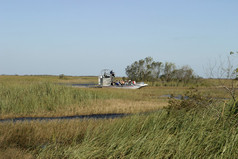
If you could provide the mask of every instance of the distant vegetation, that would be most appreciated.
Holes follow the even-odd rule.
[[[192,68],[186,65],[181,67],[177,67],[174,63],[168,62],[165,63],[154,61],[152,57],[147,57],[144,59],[142,59],[131,64],[132,65],[127,66],[125,70],[127,75],[129,79],[139,81],[150,81],[150,82],[154,81],[158,81],[160,80],[165,82],[169,82],[173,81],[177,83],[182,83],[186,84],[192,81],[196,81],[199,77],[195,75],[195,74]]]

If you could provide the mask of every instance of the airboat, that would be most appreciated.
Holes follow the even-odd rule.
[[[130,89],[139,89],[143,87],[148,86],[148,84],[146,84],[143,82],[136,83],[136,81],[129,80],[127,81],[119,80],[121,81],[115,80],[115,72],[114,74],[113,70],[105,69],[103,69],[98,77],[98,85],[94,84],[72,84],[72,86],[76,87],[93,88],[113,88]]]
[[[136,83],[136,81],[132,81],[130,80],[126,81],[120,80],[122,81],[116,81],[115,78],[115,73],[112,71],[114,70],[104,69],[101,71],[101,75],[99,75],[98,80],[98,85],[102,87],[114,88],[131,89],[139,89],[143,87],[148,86],[148,84],[146,84],[143,82]]]

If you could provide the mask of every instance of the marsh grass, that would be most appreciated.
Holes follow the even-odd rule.
[[[149,88],[138,90],[105,89],[89,88],[75,88],[57,83],[65,83],[63,81],[70,83],[76,82],[91,81],[95,80],[95,77],[67,77],[62,80],[55,76],[0,76],[0,118],[26,117],[27,116],[58,116],[77,115],[111,113],[132,113],[150,111],[160,108],[167,105],[167,100],[158,98],[162,91],[158,88]]]
[[[226,94],[221,90],[209,84],[203,87],[161,86],[147,87],[143,89],[137,90],[101,89],[84,89],[74,88],[56,84],[63,80],[66,83],[82,80],[69,77],[62,79],[55,77],[40,77],[0,76],[0,106],[1,118],[24,116],[52,116],[82,114],[120,112],[124,112],[139,113],[134,115],[119,119],[101,120],[69,120],[53,121],[7,122],[0,123],[0,158],[91,158],[238,158],[238,133],[236,109],[233,110],[231,106],[237,106],[237,103],[233,103],[226,100],[226,102],[219,100],[204,102],[206,98],[200,97],[196,100],[181,101],[174,103],[164,110],[160,108],[167,105],[168,99],[161,99],[160,96],[167,94],[179,95],[194,89],[196,89],[207,97],[220,97],[225,98]],[[153,113],[141,114],[139,112],[145,112],[159,109]]]
[[[30,82],[26,84],[14,84],[6,82],[4,83],[0,83],[0,118],[22,117],[31,116],[58,116],[77,115],[111,113],[130,113],[150,111],[152,110],[159,109],[162,107],[167,105],[167,101],[164,99],[160,100],[159,101],[157,97],[153,99],[153,96],[146,96],[145,93],[141,93],[141,90],[121,90],[115,89],[79,88],[75,88],[57,84],[48,82]]]
[[[57,112],[68,109],[68,106],[72,110],[77,109],[81,109],[86,107],[90,107],[93,104],[97,103],[97,100],[102,100],[115,99],[120,98],[121,93],[110,93],[107,91],[100,91],[93,89],[80,89],[49,83],[34,83],[27,85],[12,85],[0,84],[0,109],[1,117],[8,115],[18,115],[22,116],[27,115],[34,115],[48,113],[57,114]]]
[[[142,89],[136,90],[109,89],[105,88],[101,89],[91,88],[90,89],[84,88],[75,88],[58,84],[64,81],[71,83],[75,82],[91,81],[95,80],[95,77],[67,77],[63,81],[56,76],[0,76],[0,118],[7,118],[29,116],[56,116],[79,115],[103,113],[131,113],[151,111],[167,106],[168,98],[161,99],[160,96],[168,94],[173,95],[183,95],[189,90],[195,88],[191,87],[152,87],[150,86]],[[229,98],[229,94],[226,94],[222,88],[195,87],[204,94],[208,94],[211,96],[219,98]]]
[[[66,87],[48,83],[44,83],[40,84],[20,85],[17,86],[15,85],[6,85],[0,84],[0,94],[1,100],[0,107],[1,115],[11,113],[15,114],[28,115],[32,113],[40,112],[53,112],[59,109],[63,106],[72,104],[76,103],[80,104],[86,102],[87,99],[97,98],[96,95],[88,91],[71,89]]]
[[[33,76],[35,75],[29,76],[31,75],[26,76],[8,75],[0,75],[0,83],[18,84],[24,84],[35,83],[42,82],[59,83],[93,83],[97,84],[97,77],[95,76],[64,76],[63,80],[62,78],[61,80],[60,76],[43,75]]]
[[[145,115],[135,115],[120,119],[106,120],[81,120],[37,122],[0,123],[0,145],[1,153],[8,155],[10,149],[17,149],[19,153],[23,156],[27,155],[36,158],[237,158],[238,138],[238,127],[227,121],[231,119],[222,117],[222,104],[218,102],[206,107],[187,110],[183,109],[177,109],[169,113],[166,109],[153,113]]]

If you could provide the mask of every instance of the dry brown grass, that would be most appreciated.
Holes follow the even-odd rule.
[[[21,149],[15,148],[9,148],[2,150],[0,148],[0,159],[34,159],[33,155],[30,153]]]
[[[0,75],[0,82],[13,84],[17,84],[22,83],[20,84],[25,84],[33,82],[45,82],[62,83],[97,83],[97,76],[66,76],[62,79],[59,78],[59,76],[48,76],[44,75],[40,76],[29,76],[5,75]]]
[[[77,110],[74,110],[74,113],[79,114],[98,114],[117,113],[133,113],[146,112],[160,109],[165,106],[167,106],[167,101],[165,100],[160,100],[160,102],[156,101],[135,101],[119,99],[109,99],[107,100],[98,100],[92,103],[91,104],[90,108],[86,107],[82,107]]]
[[[163,99],[147,101],[139,100],[141,101],[136,101],[124,99],[108,99],[104,100],[100,99],[98,100],[89,102],[83,106],[74,105],[70,105],[66,107],[62,107],[62,108],[57,110],[54,112],[47,112],[49,111],[32,113],[29,117],[47,117],[68,116],[79,115],[98,114],[119,113],[134,113],[147,112],[157,110],[167,106],[168,102],[168,100],[167,99]],[[17,115],[12,113],[11,113],[6,114],[1,116],[2,119],[20,117],[27,117],[23,114],[21,114]]]
[[[19,159],[26,159],[37,158],[35,151],[41,151],[47,146],[52,144],[71,145],[75,143],[81,143],[87,134],[91,134],[94,130],[94,129],[104,125],[113,124],[114,121],[119,119],[103,120],[96,120],[90,119],[92,120],[67,120],[41,121],[21,122],[11,123],[13,122],[0,123],[0,159],[10,159],[14,158]]]

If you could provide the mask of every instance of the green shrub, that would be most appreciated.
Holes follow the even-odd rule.
[[[185,93],[185,95],[180,98],[182,99],[175,99],[172,97],[170,98],[168,108],[167,106],[167,110],[175,109],[180,110],[178,109],[183,109],[187,111],[198,108],[200,109],[206,107],[211,104],[214,100],[208,96],[205,96],[198,92],[198,90],[194,89],[192,89]]]

